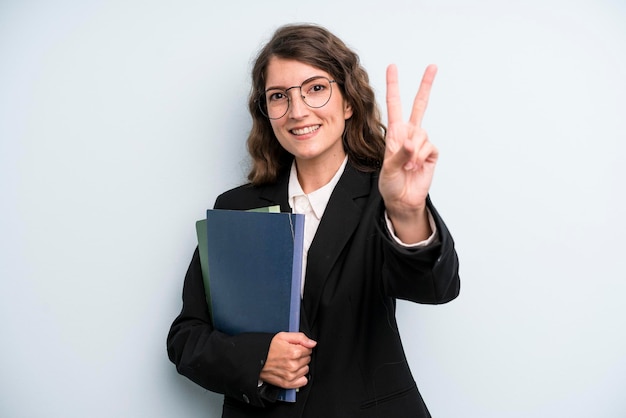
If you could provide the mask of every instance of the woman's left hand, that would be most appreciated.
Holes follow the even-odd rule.
[[[431,89],[437,70],[436,65],[430,65],[426,68],[419,88],[414,100],[412,111],[408,122],[403,122],[397,70],[396,65],[390,65],[387,69],[387,96],[388,126],[385,155],[379,181],[379,187],[388,214],[393,224],[396,235],[403,241],[408,243],[417,242],[427,238],[431,233],[426,212],[426,202],[438,157],[438,150],[429,140],[426,132],[421,126],[428,102]]]

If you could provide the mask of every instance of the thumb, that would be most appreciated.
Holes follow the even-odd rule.
[[[303,333],[298,333],[294,335],[295,338],[291,341],[290,342],[294,344],[298,344],[303,346],[307,348],[312,348],[316,346],[317,345],[316,341],[309,338]]]

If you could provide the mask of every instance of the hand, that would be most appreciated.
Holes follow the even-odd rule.
[[[390,65],[387,70],[387,95],[388,127],[385,154],[379,181],[379,187],[388,214],[393,224],[397,236],[405,242],[417,242],[427,238],[430,234],[426,211],[426,199],[431,185],[435,167],[438,157],[438,150],[429,140],[426,132],[421,125],[427,106],[431,89],[437,70],[436,65],[430,65],[426,68],[419,88],[414,100],[412,111],[408,122],[402,121],[402,113],[397,70],[396,65]]]
[[[312,349],[317,345],[316,341],[309,339],[304,333],[292,333],[282,332],[275,335],[271,342],[267,359],[260,375],[261,380],[275,386],[287,389],[299,388],[305,386],[308,381],[306,376],[309,371],[309,364],[311,360]]]

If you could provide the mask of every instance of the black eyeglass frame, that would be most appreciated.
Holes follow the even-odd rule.
[[[288,112],[291,105],[291,98],[287,91],[297,88],[300,88],[300,96],[306,105],[311,108],[317,109],[323,107],[330,101],[333,92],[332,85],[337,80],[332,80],[324,76],[314,76],[303,81],[300,85],[292,86],[286,89],[282,89],[274,88],[266,90],[260,93],[258,98],[256,100],[258,108],[264,116],[271,120],[276,120],[285,116]],[[316,79],[326,79],[329,83],[330,93],[327,100],[322,104],[318,106],[313,106],[306,102],[306,96],[302,94],[302,86]],[[266,98],[267,92],[273,90],[283,92],[287,100],[287,106],[284,113],[278,117],[270,117],[267,110]]]

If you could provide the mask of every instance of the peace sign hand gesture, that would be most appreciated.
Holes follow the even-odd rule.
[[[408,122],[402,121],[402,114],[397,69],[395,65],[390,65],[387,69],[387,93],[388,129],[386,137],[386,146],[383,164],[379,180],[379,188],[396,234],[403,242],[414,243],[426,239],[431,233],[426,210],[426,200],[432,180],[439,150],[428,140],[428,135],[421,125],[428,102],[431,89],[437,70],[436,65],[429,65],[426,69],[414,101],[412,111]]]

